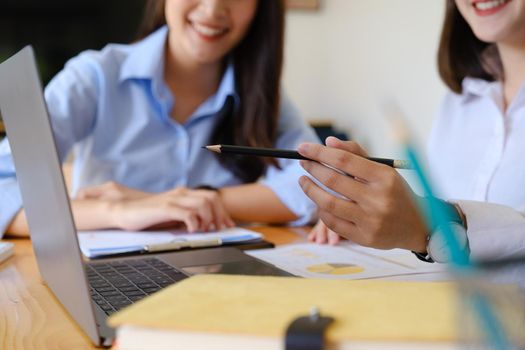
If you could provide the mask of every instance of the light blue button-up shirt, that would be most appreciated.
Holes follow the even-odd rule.
[[[65,67],[45,88],[45,97],[52,122],[60,159],[64,160],[70,151],[74,151],[73,194],[80,188],[114,181],[130,187],[152,192],[161,192],[180,186],[192,187],[205,184],[220,187],[241,184],[240,180],[222,166],[211,152],[201,149],[202,145],[207,145],[217,120],[217,113],[223,106],[227,96],[232,95],[236,99],[234,72],[232,64],[226,69],[216,93],[199,106],[184,124],[179,123],[169,116],[176,99],[172,95],[163,78],[164,64],[164,51],[168,30],[164,26],[143,40],[130,45],[109,45],[100,51],[87,51],[70,60]],[[295,224],[303,224],[310,221],[315,212],[315,206],[302,192],[296,180],[304,173],[296,160],[280,160],[281,170],[270,167],[260,182],[271,189],[289,209],[299,217]],[[0,235],[4,231],[22,205],[8,142],[4,140],[0,145]],[[292,149],[302,142],[319,142],[314,132],[302,119],[289,100],[283,97],[281,102],[277,141],[274,147]]]

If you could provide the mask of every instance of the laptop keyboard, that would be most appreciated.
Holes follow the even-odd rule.
[[[91,296],[94,302],[102,308],[107,315],[109,315],[161,289],[188,277],[173,267],[156,258],[148,258],[146,259],[120,260],[121,261],[102,263],[90,263],[85,266],[88,279],[90,286]]]

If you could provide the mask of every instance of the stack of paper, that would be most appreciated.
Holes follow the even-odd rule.
[[[111,255],[146,251],[145,247],[150,246],[163,245],[167,243],[178,242],[187,242],[194,243],[205,242],[210,242],[209,246],[213,246],[220,245],[258,241],[262,239],[262,235],[256,232],[240,228],[232,228],[219,231],[188,234],[184,231],[139,231],[135,232],[129,231],[108,230],[100,231],[79,231],[78,236],[81,250],[84,255],[89,258],[93,258]]]

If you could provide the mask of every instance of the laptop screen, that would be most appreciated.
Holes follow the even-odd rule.
[[[79,247],[74,223],[53,135],[32,48],[28,46],[0,65],[0,109],[6,128],[16,170],[17,177],[30,230],[32,242],[41,275],[49,287],[67,310],[96,345],[100,343]]]

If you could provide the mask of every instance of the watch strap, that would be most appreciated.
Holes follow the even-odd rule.
[[[427,251],[423,252],[423,253],[412,251],[412,253],[420,260],[429,263],[433,263],[435,262]]]
[[[214,191],[218,192],[219,190],[218,188],[208,185],[200,185],[193,188],[196,190],[203,190]]]

